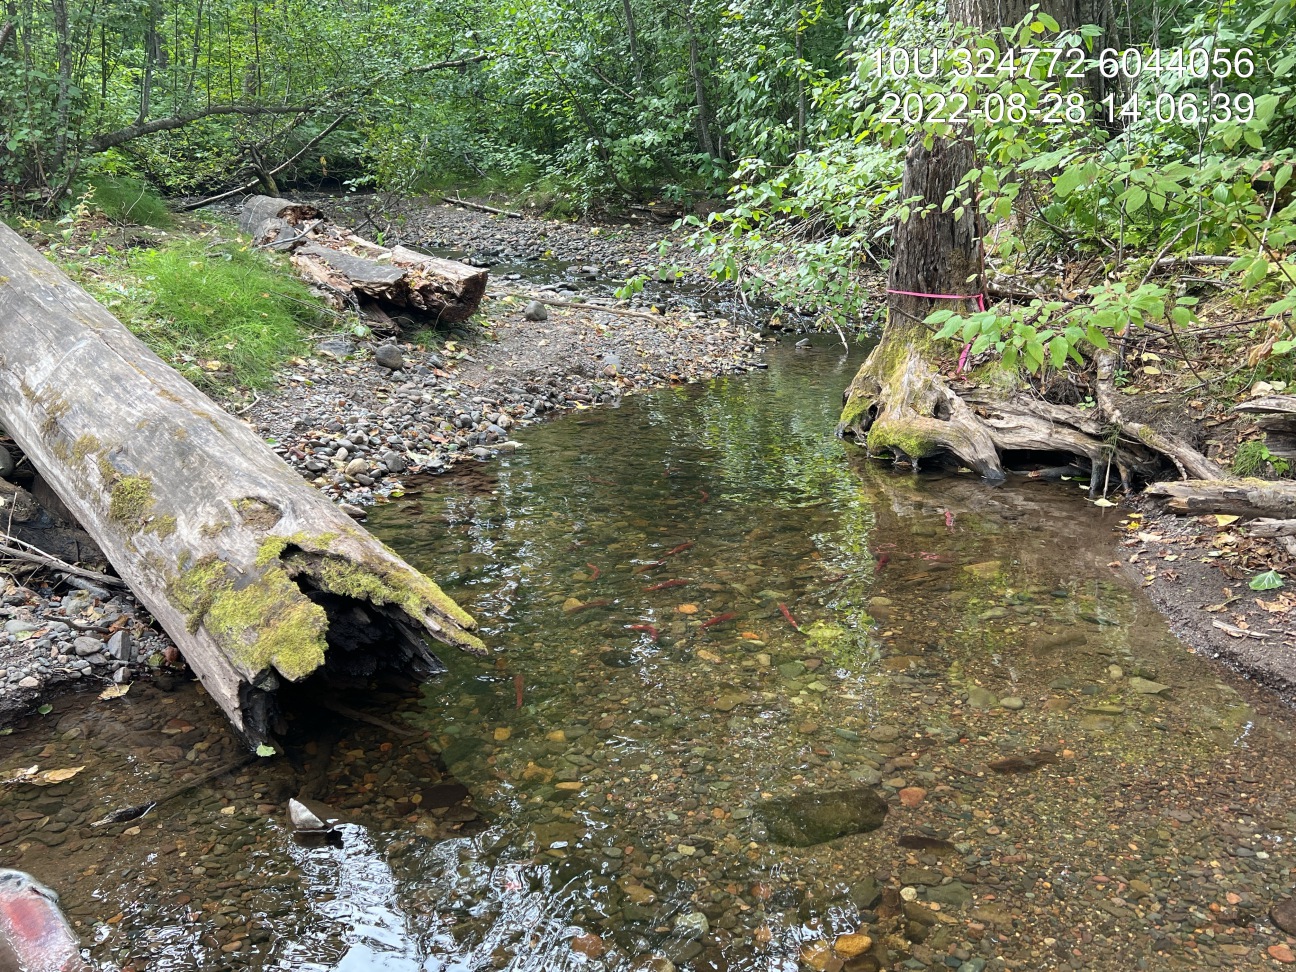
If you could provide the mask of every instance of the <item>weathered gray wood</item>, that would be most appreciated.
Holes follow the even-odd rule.
[[[320,216],[320,212],[313,206],[281,198],[257,195],[244,200],[238,223],[240,231],[250,236],[259,244],[266,243],[275,235],[284,235],[284,230],[291,230],[292,226]]]
[[[322,219],[314,207],[268,196],[252,196],[244,203],[239,226],[260,245],[292,250],[292,262],[302,277],[338,298],[353,302],[366,299],[392,307],[412,309],[446,324],[464,321],[475,313],[486,290],[488,271],[420,253],[402,246],[390,248],[373,243]]]
[[[1271,519],[1263,518],[1252,521],[1248,527],[1248,533],[1253,536],[1262,537],[1289,537],[1296,536],[1296,519]]]
[[[1146,489],[1147,494],[1165,501],[1167,507],[1179,512],[1194,514],[1218,513],[1248,518],[1296,519],[1296,482],[1279,482],[1256,479],[1232,479],[1228,480],[1190,480],[1154,483]]]
[[[369,535],[275,455],[248,426],[223,411],[144,346],[104,309],[7,227],[0,223],[0,422],[103,550],[112,565],[169,633],[205,686],[250,744],[270,739],[277,723],[276,691],[283,679],[298,681],[322,670],[369,673],[380,667],[423,674],[438,667],[422,635],[472,651],[483,651],[470,617],[430,581]]]

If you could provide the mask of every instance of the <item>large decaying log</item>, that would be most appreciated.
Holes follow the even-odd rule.
[[[283,680],[300,681],[319,671],[367,675],[384,668],[422,676],[440,668],[423,636],[472,651],[483,650],[472,619],[429,580],[359,527],[275,455],[248,426],[224,412],[145,347],[105,310],[12,231],[0,223],[0,421],[174,641],[209,692],[251,745],[270,740],[278,729],[277,689]]]
[[[373,301],[387,309],[411,310],[441,323],[461,322],[475,313],[485,292],[488,275],[486,270],[431,256],[400,246],[388,248],[364,239],[325,220],[314,207],[265,196],[251,196],[245,201],[238,225],[261,246],[292,250],[292,262],[304,279],[340,299],[353,302]]]

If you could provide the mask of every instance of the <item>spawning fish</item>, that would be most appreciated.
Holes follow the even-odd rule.
[[[659,641],[659,634],[658,630],[654,625],[648,624],[635,624],[627,626],[629,630],[647,633],[653,642]]]
[[[664,554],[663,557],[670,557],[686,551],[694,546],[694,542],[689,542],[681,543]]]
[[[83,972],[89,968],[82,959],[78,940],[58,905],[58,895],[25,872],[11,869],[0,869],[0,968],[38,972]]]
[[[632,575],[638,575],[665,565],[665,560],[658,560],[639,565],[632,570]]]
[[[735,612],[725,612],[702,623],[701,629],[706,629],[723,623],[735,619],[737,616]]]
[[[687,585],[690,581],[683,579],[673,579],[663,581],[647,586],[644,590],[648,592],[662,590]]]
[[[800,627],[784,603],[779,602],[777,606],[784,617],[794,629],[799,631]]]
[[[590,579],[592,581],[598,580],[601,574],[600,568],[593,564],[587,562],[586,566],[590,568],[592,572]]]

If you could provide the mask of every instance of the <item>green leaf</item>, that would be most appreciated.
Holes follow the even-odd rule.
[[[1052,363],[1055,368],[1060,369],[1065,365],[1068,351],[1068,344],[1065,339],[1058,337],[1049,342],[1048,347],[1049,355]]]
[[[1283,587],[1284,583],[1283,579],[1276,571],[1271,569],[1252,578],[1248,585],[1252,590],[1259,591],[1265,591],[1274,590]]]
[[[53,711],[53,706],[47,703],[40,706],[37,710],[39,714],[43,715],[47,715]]]
[[[276,755],[276,749],[269,745],[263,743],[258,745],[256,749],[256,754],[260,757],[270,757]]]
[[[1055,190],[1059,197],[1065,197],[1073,193],[1084,181],[1084,167],[1080,165],[1072,165],[1064,170],[1055,180]]]
[[[1137,186],[1133,186],[1122,195],[1126,203],[1127,211],[1131,213],[1137,212],[1147,201],[1148,196],[1147,191]]]

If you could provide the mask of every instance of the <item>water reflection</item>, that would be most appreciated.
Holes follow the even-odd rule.
[[[215,710],[189,686],[166,694],[142,686],[121,703],[0,739],[5,766],[88,764],[73,783],[0,793],[0,844],[6,861],[57,885],[97,956],[141,968],[611,969],[874,969],[1006,958],[1022,968],[1074,967],[1074,946],[1094,968],[1172,968],[1195,960],[1209,927],[1219,947],[1255,949],[1275,932],[1261,918],[1227,924],[1210,902],[1255,916],[1281,887],[1296,821],[1278,784],[1296,772],[1287,715],[1268,697],[1185,652],[1112,563],[1111,515],[1086,504],[1075,486],[1031,484],[992,489],[965,478],[918,479],[865,460],[830,435],[855,360],[824,348],[776,351],[770,372],[630,398],[617,410],[582,413],[527,431],[524,450],[477,471],[426,485],[414,508],[395,504],[375,514],[372,528],[474,612],[496,654],[488,660],[444,653],[450,672],[414,697],[383,696],[374,712],[424,731],[415,743],[370,726],[303,727],[297,767],[256,764],[129,829],[89,832],[109,791],[117,803],[141,802],[176,776],[208,768],[236,749]],[[774,843],[767,823],[771,800],[854,787],[882,792],[890,808],[880,829],[800,849]],[[286,831],[282,807],[306,778],[321,797],[358,815],[343,848],[299,849]],[[873,944],[847,960],[864,934]]]

